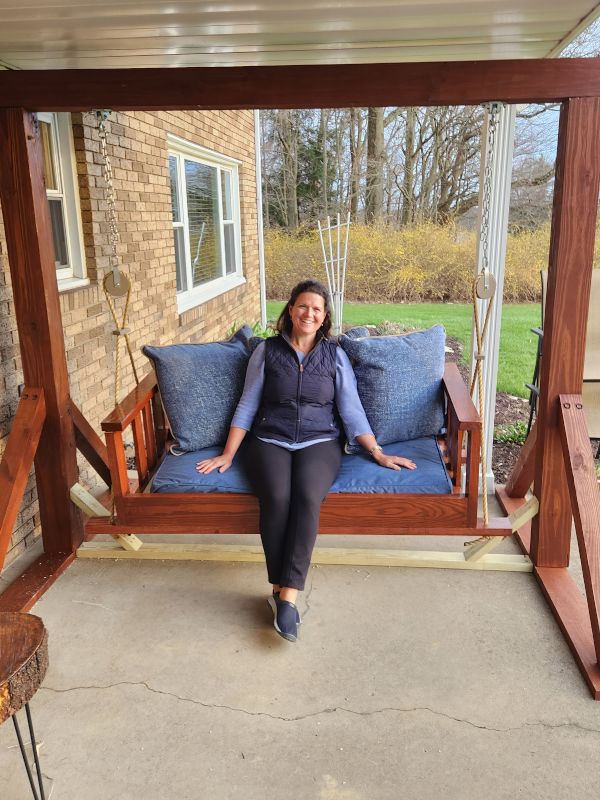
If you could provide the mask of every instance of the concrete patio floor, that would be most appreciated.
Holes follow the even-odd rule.
[[[50,667],[43,685],[31,702],[37,736],[42,740],[41,761],[54,800],[264,800],[273,796],[300,800],[426,800],[430,798],[566,798],[580,800],[600,797],[600,703],[593,702],[534,579],[530,574],[314,565],[300,607],[305,617],[298,643],[290,644],[276,636],[267,604],[263,565],[245,563],[106,561],[77,560],[32,610],[43,618],[50,635]],[[0,799],[20,800],[31,796],[10,722],[0,727]]]

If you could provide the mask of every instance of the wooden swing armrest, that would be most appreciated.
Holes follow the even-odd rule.
[[[467,514],[470,524],[475,524],[477,516],[478,478],[479,452],[481,437],[481,419],[456,364],[449,362],[445,365],[443,385],[447,401],[447,446],[448,462],[454,487],[459,490],[461,484],[463,463],[465,467],[465,493],[468,499],[468,509]]]
[[[117,431],[124,431],[132,422],[148,402],[152,400],[158,390],[156,378],[154,371],[150,371],[142,380],[113,410],[101,423],[102,430],[106,432]]]
[[[101,427],[105,433],[107,446],[113,493],[117,501],[130,493],[125,446],[123,433],[131,425],[139,490],[143,490],[150,478],[152,472],[164,450],[167,432],[166,420],[162,408],[155,375],[153,371],[144,377],[138,386],[129,393],[102,422]]]
[[[443,387],[447,398],[449,409],[455,415],[459,430],[476,430],[480,429],[481,421],[477,410],[471,398],[467,387],[464,382],[456,364],[452,362],[446,362],[443,380]]]

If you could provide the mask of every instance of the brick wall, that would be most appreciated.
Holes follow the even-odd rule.
[[[255,322],[260,317],[254,126],[252,111],[201,112],[115,113],[107,125],[107,143],[112,162],[120,238],[119,253],[123,269],[129,276],[133,287],[129,315],[130,339],[139,376],[148,371],[148,362],[139,350],[144,343],[163,345],[171,342],[206,341],[222,338],[235,321]],[[176,279],[167,148],[167,134],[173,134],[240,161],[239,174],[241,214],[242,263],[246,283],[179,315],[176,303]],[[109,267],[110,247],[100,145],[93,115],[81,114],[72,116],[86,263],[90,286],[62,293],[60,300],[72,397],[98,432],[100,421],[113,406],[115,337],[111,333],[114,326],[105,302],[100,282]],[[4,237],[0,228],[0,455],[3,451],[18,401],[17,386],[23,381]],[[6,560],[6,565],[30,545],[40,533],[34,480],[32,475]],[[130,367],[121,342],[122,396],[134,385]],[[95,473],[80,461],[83,483],[96,481]]]

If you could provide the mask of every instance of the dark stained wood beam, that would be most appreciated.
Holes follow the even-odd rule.
[[[571,97],[600,97],[600,59],[581,59],[551,59],[418,63],[185,68],[44,70],[0,71],[0,107],[22,106],[32,110],[81,111],[96,108],[110,108],[116,110],[157,110],[340,107],[470,105],[496,100],[513,103],[556,102]]]
[[[517,461],[513,468],[505,487],[506,494],[510,497],[515,497],[524,498],[534,480],[535,470],[535,458],[537,434],[537,419],[533,425],[525,442],[522,447]]]
[[[600,700],[600,666],[597,662],[587,603],[567,568],[534,568],[534,574],[563,634],[594,700]]]
[[[69,387],[48,204],[43,179],[43,165],[39,126],[34,115],[20,108],[0,110],[0,194],[25,384],[43,387],[46,406],[46,419],[35,459],[36,479],[45,554],[72,553],[84,539],[81,513],[70,500],[70,488],[78,479],[74,428],[70,410]]]
[[[563,104],[560,121],[544,331],[544,351],[541,364],[540,395],[538,403],[536,458],[534,492],[540,503],[539,513],[532,523],[531,553],[534,564],[540,567],[564,567],[568,566],[571,531],[571,508],[559,430],[559,394],[574,394],[581,391],[590,293],[600,175],[600,99],[574,98]]]
[[[29,611],[32,607],[76,558],[75,553],[43,554],[35,561],[0,594],[0,611]]]
[[[81,411],[75,403],[71,400],[71,413],[75,427],[76,443],[77,448],[96,472],[109,487],[111,486],[111,478],[109,465],[108,452],[106,445],[92,427]]]
[[[21,397],[4,452],[0,462],[0,572],[3,566],[16,518],[20,508],[45,418],[45,406],[43,389],[25,389]]]
[[[600,700],[600,665],[597,660],[588,604],[567,568],[534,568],[534,574],[563,634],[594,700]],[[515,511],[526,501],[522,498],[510,498],[500,486],[496,492],[496,496],[505,513],[509,514]],[[530,523],[526,523],[514,536],[525,555],[530,555]]]
[[[595,468],[581,395],[561,395],[559,416],[561,439],[573,514],[574,518],[587,601],[596,654],[596,661],[600,664],[600,492],[597,482]]]

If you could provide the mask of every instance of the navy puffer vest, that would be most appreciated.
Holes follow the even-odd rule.
[[[252,431],[258,437],[291,443],[303,443],[314,439],[333,438],[339,436],[339,429],[335,418],[334,407],[336,364],[336,343],[322,338],[300,364],[295,349],[280,335],[266,340],[265,365],[265,382],[260,406]]]

